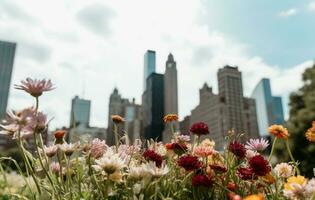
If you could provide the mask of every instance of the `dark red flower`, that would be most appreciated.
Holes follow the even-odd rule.
[[[254,173],[259,176],[264,176],[270,172],[271,170],[271,168],[267,160],[264,159],[263,156],[259,155],[257,155],[253,157],[249,160],[249,165]]]
[[[196,175],[192,177],[192,186],[196,187],[201,186],[208,187],[212,186],[213,182],[213,180],[209,177],[205,175],[199,174],[200,175]]]
[[[205,135],[209,133],[209,130],[208,125],[202,122],[197,122],[199,123],[195,123],[191,126],[190,131],[192,133],[198,135]]]
[[[183,143],[172,143],[172,149],[177,155],[181,155],[185,153],[188,149],[187,145]]]
[[[243,159],[244,158],[246,154],[246,150],[244,145],[236,141],[234,141],[230,143],[229,146],[229,151],[230,151],[236,156],[241,159]]]
[[[225,166],[221,165],[217,165],[213,164],[214,165],[209,165],[211,169],[212,169],[217,172],[222,173],[223,173],[227,172],[227,168]]]
[[[190,155],[185,155],[181,157],[180,157],[178,161],[177,162],[179,166],[184,168],[185,170],[190,171],[201,168],[202,164],[198,159],[198,157]]]
[[[254,174],[253,175],[253,170],[250,168],[238,168],[237,171],[238,176],[242,179],[244,180],[248,180],[252,179]]]
[[[152,150],[147,150],[143,153],[143,157],[148,161],[154,161],[157,167],[161,167],[163,159],[161,155]]]

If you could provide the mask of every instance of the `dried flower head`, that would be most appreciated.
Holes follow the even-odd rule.
[[[198,169],[202,167],[202,163],[199,161],[198,157],[190,155],[186,155],[182,156],[178,159],[177,164],[181,167],[183,167],[186,171],[190,171]]]
[[[71,156],[74,152],[75,151],[77,150],[79,145],[77,143],[75,144],[70,143],[68,144],[69,143],[65,143],[59,146],[61,150],[65,153],[66,156]]]
[[[90,147],[91,153],[91,154],[94,158],[98,158],[102,156],[105,152],[108,147],[105,142],[104,140],[101,140],[97,138],[96,138],[92,140],[91,145],[91,149]]]
[[[147,163],[144,166],[145,169],[147,173],[151,175],[152,177],[157,178],[158,178],[168,173],[169,171],[169,167],[168,169],[167,165],[161,165],[160,167],[156,166],[157,165],[153,162],[151,161]]]
[[[95,163],[98,165],[93,165],[93,167],[97,170],[103,170],[108,174],[112,174],[124,167],[124,161],[120,158],[118,154],[115,154],[109,153],[104,155],[99,159],[95,160]]]
[[[216,164],[212,164],[210,165],[209,165],[211,169],[218,173],[223,173],[227,172],[227,168],[223,165]]]
[[[66,131],[64,130],[58,130],[54,132],[54,137],[57,139],[63,139],[65,134],[66,134]]]
[[[306,137],[308,141],[313,142],[315,142],[315,121],[312,122],[312,127],[310,129],[309,128],[305,134]]]
[[[54,145],[47,147],[48,146],[44,146],[44,153],[49,157],[54,157],[52,156],[56,155],[58,148],[56,145]]]
[[[229,145],[229,149],[228,147],[229,151],[230,151],[236,156],[241,159],[243,159],[244,158],[246,154],[246,150],[244,145],[236,141],[231,142]]]
[[[237,174],[241,179],[245,180],[249,180],[253,179],[254,175],[253,170],[250,168],[244,168],[242,167],[237,169]]]
[[[271,170],[271,168],[267,160],[264,159],[263,156],[259,155],[257,155],[253,157],[248,162],[250,167],[256,175],[260,176],[264,176],[270,172]]]
[[[215,153],[215,151],[212,147],[202,146],[201,145],[194,148],[194,154],[200,157],[207,157]]]
[[[303,176],[297,175],[299,176],[293,176],[287,179],[287,181],[284,185],[284,195],[288,198],[293,200],[298,199],[307,199],[307,195],[308,195],[306,192],[307,179]]]
[[[165,115],[163,119],[165,123],[171,122],[174,121],[178,121],[178,117],[177,114],[167,114],[166,117]]]
[[[123,123],[125,121],[124,118],[118,115],[112,115],[111,117],[113,122],[116,124]]]
[[[38,97],[42,95],[43,92],[53,90],[54,88],[52,82],[51,84],[51,80],[44,80],[46,79],[40,80],[36,79],[26,78],[26,80],[21,81],[21,85],[15,85],[15,88],[20,90],[24,90],[25,91],[34,97]]]
[[[291,177],[294,173],[293,166],[287,163],[280,163],[275,166],[274,170],[277,176],[281,177],[282,178],[286,178]]]
[[[58,162],[54,162],[54,160],[50,165],[50,167],[53,173],[58,174],[59,174],[61,167],[59,163]]]
[[[273,125],[268,128],[269,133],[274,135],[275,137],[280,138],[287,140],[289,136],[288,130],[281,125]]]
[[[191,126],[190,131],[192,133],[196,135],[204,135],[209,134],[209,130],[208,125],[202,122],[197,122],[199,123],[195,123]]]

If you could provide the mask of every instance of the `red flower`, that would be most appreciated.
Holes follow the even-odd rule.
[[[161,155],[159,155],[159,154],[152,150],[147,150],[143,153],[143,157],[148,161],[154,161],[157,167],[161,167],[163,159]]]
[[[196,187],[201,186],[208,187],[212,186],[213,182],[213,180],[209,177],[205,175],[203,175],[199,174],[201,175],[196,175],[192,177],[192,186]]]
[[[227,189],[232,190],[230,191],[235,191],[237,189],[237,185],[235,183],[231,182],[230,181],[227,185]]]
[[[222,173],[223,173],[227,172],[227,168],[225,166],[219,165],[214,165],[216,164],[212,165],[209,165],[211,169],[212,169],[217,172]]]
[[[192,133],[198,135],[205,135],[209,133],[209,130],[208,125],[202,122],[197,122],[199,123],[195,123],[191,126],[190,131]]]
[[[253,178],[253,170],[250,168],[238,168],[237,171],[238,176],[242,179],[245,180],[249,180]]]
[[[177,162],[179,166],[184,168],[185,170],[190,171],[197,169],[199,169],[202,165],[202,164],[198,159],[198,157],[190,155],[185,155],[181,157],[180,157],[178,161]]]
[[[171,147],[174,152],[178,155],[181,155],[187,151],[188,149],[187,145],[183,143],[172,143],[172,147]]]
[[[249,160],[249,165],[255,174],[259,176],[264,176],[270,172],[271,170],[271,168],[267,160],[264,159],[263,156],[259,155],[257,155],[253,157]]]
[[[229,146],[229,151],[230,151],[236,156],[241,159],[243,159],[244,158],[246,154],[246,150],[244,145],[236,141],[234,141],[230,143]]]

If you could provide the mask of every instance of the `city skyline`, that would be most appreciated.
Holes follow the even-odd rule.
[[[205,80],[212,88],[217,88],[216,73],[217,69],[227,64],[239,66],[244,78],[244,93],[248,98],[259,80],[264,77],[269,77],[273,83],[273,95],[282,96],[287,114],[288,94],[302,85],[301,74],[304,69],[312,64],[315,54],[313,46],[315,40],[312,36],[315,32],[312,25],[315,13],[311,6],[311,1],[301,1],[294,3],[283,2],[282,4],[267,1],[262,4],[246,1],[255,9],[265,7],[269,9],[259,9],[259,15],[254,11],[247,12],[245,7],[238,6],[232,11],[230,6],[222,6],[225,3],[196,1],[162,1],[151,3],[141,0],[141,9],[136,7],[134,2],[120,2],[100,1],[86,2],[78,0],[75,5],[68,1],[38,2],[32,6],[25,2],[9,1],[5,0],[0,3],[0,24],[2,28],[0,32],[0,39],[18,43],[15,67],[11,83],[9,108],[18,109],[34,104],[32,99],[13,89],[12,85],[27,77],[52,79],[57,88],[50,93],[41,97],[40,109],[55,119],[51,123],[51,127],[60,127],[69,123],[70,99],[76,94],[92,100],[91,121],[92,126],[107,126],[105,121],[108,111],[108,97],[114,87],[118,86],[124,97],[136,97],[136,102],[139,102],[143,88],[143,53],[148,49],[153,49],[157,52],[156,65],[158,73],[163,72],[165,59],[171,51],[174,55],[178,64],[179,115],[182,120],[198,102],[198,90]],[[223,18],[229,25],[229,29],[224,27]],[[297,40],[302,40],[303,49],[297,42]],[[254,15],[258,17],[258,21],[252,20]],[[259,29],[253,28],[259,22]],[[178,4],[181,4],[181,9],[176,9]],[[285,12],[293,8],[295,12]],[[58,16],[54,15],[58,11]]]

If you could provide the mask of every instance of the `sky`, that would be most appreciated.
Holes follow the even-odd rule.
[[[17,42],[17,47],[8,107],[12,109],[20,109],[34,104],[33,98],[23,92],[13,89],[13,85],[28,77],[52,79],[56,89],[40,97],[40,110],[48,114],[48,118],[54,118],[50,125],[53,128],[69,125],[70,118],[71,100],[75,95],[91,100],[91,126],[107,127],[108,106],[110,94],[116,86],[122,96],[130,99],[135,97],[137,103],[141,103],[143,68],[143,55],[148,48],[157,52],[157,72],[164,73],[167,56],[171,51],[177,63],[179,95],[179,115],[181,119],[191,111],[199,102],[199,90],[206,81],[217,93],[217,70],[225,65],[238,66],[242,73],[245,96],[250,96],[256,84],[264,77],[270,78],[273,95],[278,95],[282,97],[287,118],[288,106],[288,95],[302,86],[301,73],[312,65],[315,57],[315,1],[293,0],[282,1],[262,0],[235,0],[231,1],[207,0],[136,0],[130,1],[114,0],[57,0],[53,1],[31,0],[26,1],[14,0],[0,0],[0,40]]]

